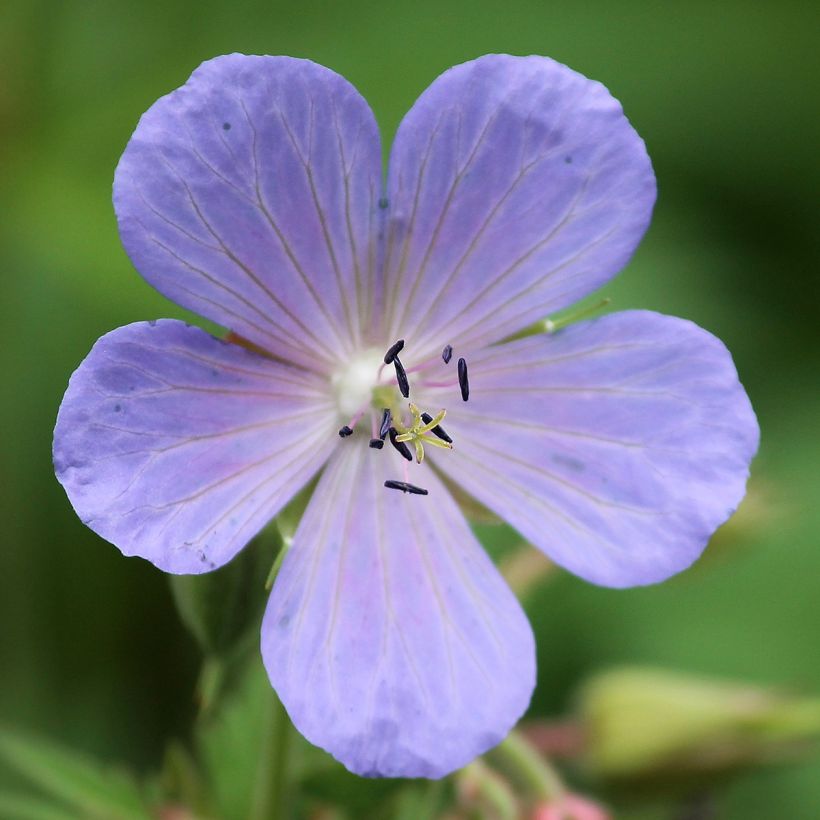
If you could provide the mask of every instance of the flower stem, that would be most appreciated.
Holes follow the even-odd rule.
[[[272,691],[263,715],[263,730],[249,820],[282,820],[285,816],[288,748],[290,739],[290,720],[284,708],[276,695]]]
[[[200,717],[207,715],[214,705],[221,691],[225,675],[225,669],[222,659],[214,655],[205,656],[196,688],[196,697],[198,701]]]
[[[551,800],[564,795],[565,788],[561,777],[545,757],[519,733],[514,730],[493,750],[492,755],[507,772],[529,790],[536,797],[541,800]]]
[[[457,773],[456,780],[459,802],[464,804],[466,808],[480,809],[481,805],[492,811],[492,816],[498,820],[515,820],[519,815],[518,805],[509,784],[497,773],[478,758]]]

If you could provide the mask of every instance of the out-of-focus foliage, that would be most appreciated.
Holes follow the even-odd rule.
[[[800,697],[755,686],[713,680],[656,669],[630,667],[600,672],[584,684],[580,699],[581,723],[585,738],[584,757],[592,772],[599,778],[635,784],[642,782],[679,787],[695,778],[717,777],[757,764],[795,758],[807,744],[820,738],[820,697]]]
[[[727,342],[759,415],[763,437],[748,500],[693,569],[662,586],[628,591],[599,590],[556,571],[528,588],[525,602],[537,634],[540,670],[531,718],[564,714],[583,679],[614,664],[638,663],[820,694],[820,504],[820,419],[817,193],[820,181],[816,44],[820,7],[810,2],[755,3],[563,2],[464,0],[407,3],[178,0],[6,0],[0,7],[0,365],[4,380],[0,410],[0,515],[4,536],[0,559],[0,721],[107,762],[128,764],[148,778],[170,754],[181,791],[187,753],[167,751],[172,738],[190,742],[199,652],[174,611],[166,577],[142,561],[126,559],[79,523],[53,476],[50,463],[51,430],[68,376],[101,333],[129,321],[182,314],[136,276],[119,244],[109,195],[114,166],[140,114],[160,95],[181,84],[200,60],[229,51],[307,56],[349,77],[368,98],[388,138],[417,94],[447,66],[489,51],[547,54],[608,85],[648,144],[661,191],[652,228],[625,274],[605,290],[614,308],[645,307],[692,318]],[[721,818],[815,818],[820,791],[816,760],[734,778],[716,793]],[[295,767],[319,761],[320,768],[305,781],[314,798],[344,805],[350,817],[364,817],[389,801],[393,811],[420,818],[439,798],[412,784],[396,787],[352,779],[294,736]],[[218,743],[200,739],[196,778],[264,757],[252,707]],[[38,798],[5,797],[0,816],[65,817]],[[669,818],[672,806],[639,803],[614,795],[623,818]],[[0,765],[0,794],[24,795],[23,772]],[[514,541],[507,531],[485,523],[481,532],[507,556]],[[210,790],[242,787],[225,779]],[[231,743],[246,756],[230,758]]]
[[[265,603],[265,584],[278,551],[278,535],[272,527],[251,549],[244,550],[234,561],[217,571],[201,575],[176,575],[169,578],[176,606],[182,620],[196,639],[205,656],[224,656],[243,648],[249,636],[258,631]],[[275,546],[268,541],[277,541]]]
[[[126,773],[104,765],[48,741],[21,736],[6,731],[0,733],[0,760],[45,792],[47,796],[43,799],[12,796],[8,794],[0,795],[0,816],[14,818],[29,816],[34,820],[46,820],[79,816],[104,820],[141,820],[146,816],[147,808],[135,783]]]

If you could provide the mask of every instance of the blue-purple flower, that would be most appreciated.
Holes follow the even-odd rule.
[[[503,518],[554,561],[590,582],[616,587],[657,582],[689,566],[740,501],[759,436],[756,421],[727,351],[717,339],[689,322],[644,311],[616,313],[547,333],[503,341],[604,285],[626,264],[649,223],[656,188],[645,146],[604,87],[547,58],[492,55],[449,69],[422,95],[399,126],[384,184],[379,132],[367,103],[342,77],[307,60],[231,55],[205,62],[184,86],[159,100],[143,115],[115,173],[114,200],[124,247],[143,277],[164,294],[252,344],[232,344],[175,320],[143,321],[101,337],[71,380],[57,420],[54,448],[56,472],[81,520],[128,555],[142,556],[169,573],[202,573],[225,564],[318,473],[317,484],[275,583],[262,628],[262,652],[271,681],[299,731],[359,774],[440,777],[496,744],[526,710],[535,674],[533,636],[520,606],[477,541],[446,485],[451,482]]]

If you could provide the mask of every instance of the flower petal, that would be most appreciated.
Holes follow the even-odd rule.
[[[686,320],[633,310],[573,325],[551,336],[539,335],[487,349],[470,360],[471,390],[469,402],[446,416],[455,449],[436,462],[447,474],[565,568],[594,583],[618,587],[657,582],[687,567],[700,555],[713,531],[731,515],[744,494],[749,464],[758,446],[758,424],[725,346],[713,336]]]
[[[136,267],[147,280],[168,297],[286,359],[306,365],[334,361],[360,337],[359,316],[366,317],[373,287],[374,263],[371,257],[371,216],[376,210],[381,174],[379,131],[367,103],[344,78],[308,60],[231,54],[202,63],[184,86],[157,101],[142,117],[118,165],[114,186],[114,198],[123,244]]]
[[[427,340],[440,348],[443,340],[461,348],[495,341],[580,299],[610,279],[626,264],[648,225],[655,197],[655,179],[644,144],[624,116],[620,105],[603,86],[548,58],[489,55],[446,71],[425,91],[401,123],[391,154],[388,181],[389,219],[386,254],[388,338],[407,338],[409,348],[417,349]]]
[[[383,487],[384,479],[401,477],[402,462],[398,454],[353,446],[341,448],[322,476],[275,584],[262,629],[262,652],[272,682],[299,731],[359,775],[442,777],[499,742],[526,709],[534,684],[534,647],[532,633],[518,603],[478,543],[446,489],[428,467],[413,468],[414,480],[429,490],[430,496],[406,495]]]
[[[126,325],[102,337],[73,375],[59,412],[54,437],[55,470],[81,520],[116,546],[125,554],[142,556],[162,569],[173,573],[201,573],[228,562],[321,466],[334,439],[335,412],[316,377],[214,338],[203,331],[173,320]]]

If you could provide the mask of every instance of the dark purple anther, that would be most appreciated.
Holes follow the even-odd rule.
[[[394,356],[393,362],[396,372],[396,376],[400,392],[404,398],[408,398],[410,393],[410,387],[406,372],[398,356]]]
[[[453,351],[452,346],[448,344],[443,348],[441,356],[445,364],[448,364],[451,359]]]
[[[453,442],[452,438],[448,435],[440,425],[437,425],[430,430],[434,435],[448,443],[452,443]],[[426,424],[429,424],[433,419],[431,415],[425,412],[421,414],[422,421]]]
[[[387,488],[399,490],[405,493],[417,494],[418,495],[428,495],[428,490],[406,482],[394,480],[386,480],[383,485]]]
[[[352,435],[353,431],[348,425],[346,425],[339,429],[338,433],[340,437],[344,438]]]
[[[400,454],[408,461],[412,461],[413,457],[409,448],[405,442],[400,442],[396,440],[397,432],[395,428],[391,427],[389,430],[389,435],[391,443]]]
[[[384,356],[384,363],[388,364],[392,363],[398,354],[403,348],[405,343],[403,339],[400,339],[392,345],[387,351]]]
[[[469,385],[467,364],[464,358],[459,358],[458,363],[458,378],[462,399],[466,402],[469,397]]]
[[[379,439],[384,440],[387,435],[391,425],[392,419],[391,410],[384,408],[379,430]]]

